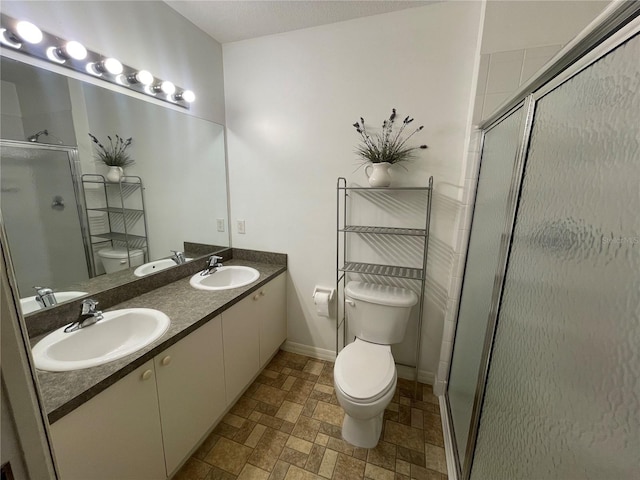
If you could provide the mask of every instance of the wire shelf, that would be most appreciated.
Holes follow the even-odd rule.
[[[386,235],[409,236],[417,236],[426,237],[428,234],[425,229],[405,228],[382,227],[368,226],[361,226],[350,225],[338,230],[341,232],[363,234],[381,234]]]
[[[340,270],[347,273],[373,275],[377,275],[415,280],[423,280],[423,270],[418,268],[375,264],[355,262],[346,262]]]

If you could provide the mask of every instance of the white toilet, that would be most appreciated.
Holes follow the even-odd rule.
[[[411,309],[418,301],[417,295],[412,291],[400,288],[360,282],[350,281],[345,288],[346,313],[350,329],[356,336],[355,341],[347,346],[338,354],[334,368],[334,385],[337,398],[345,413],[342,429],[343,439],[357,447],[372,448],[377,445],[382,428],[384,411],[394,395],[397,381],[396,367],[391,351],[391,344],[402,342],[404,337]]]
[[[141,266],[144,262],[144,252],[139,249],[132,249],[128,251],[124,249],[105,248],[98,251],[97,254],[100,258],[105,269],[105,273],[112,273],[132,267]]]

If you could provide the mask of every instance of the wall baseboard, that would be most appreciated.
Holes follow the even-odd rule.
[[[289,352],[308,356],[314,358],[334,362],[336,357],[334,350],[323,349],[299,343],[292,342],[288,340],[281,346],[282,350]]]
[[[401,365],[397,365],[398,377],[403,379],[414,380],[415,371],[414,368]],[[418,382],[429,385],[433,385],[435,380],[435,373],[424,370],[418,370]]]
[[[281,349],[288,352],[295,353],[326,361],[334,362],[336,357],[334,350],[323,349],[299,343],[293,342],[287,340],[281,347]],[[419,370],[418,375],[418,381],[424,384],[433,385],[435,381],[435,373],[424,370]],[[397,366],[398,378],[413,380],[414,376],[414,368],[399,365]]]
[[[447,468],[448,472],[448,480],[458,480],[457,468],[456,467],[453,440],[450,429],[450,424],[448,416],[448,412],[444,395],[439,395],[439,402],[441,418],[444,440],[444,444]]]
[[[447,383],[446,381],[434,379],[433,387],[433,391],[434,395],[439,396],[445,395]]]

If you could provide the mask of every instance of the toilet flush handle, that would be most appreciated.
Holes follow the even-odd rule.
[[[349,299],[345,299],[345,303],[350,305],[351,306],[355,308],[355,302]]]

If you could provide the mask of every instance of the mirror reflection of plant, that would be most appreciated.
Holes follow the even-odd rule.
[[[125,139],[116,134],[115,137],[115,141],[109,136],[107,136],[109,143],[106,147],[93,135],[89,132],[89,136],[96,145],[96,149],[97,159],[108,166],[126,167],[135,163],[135,162],[126,151],[132,142],[132,137]]]
[[[403,131],[415,120],[409,116],[405,117],[399,129],[394,132],[394,127],[397,114],[393,107],[391,116],[383,122],[382,132],[373,134],[369,134],[366,128],[364,119],[360,117],[359,121],[353,124],[357,132],[362,136],[362,143],[356,148],[356,152],[364,161],[364,163],[381,163],[385,162],[394,164],[415,158],[415,154],[417,150],[428,148],[427,145],[411,146],[407,146],[407,141],[415,134],[422,130],[424,126],[419,127],[413,131],[405,138],[402,137]]]

